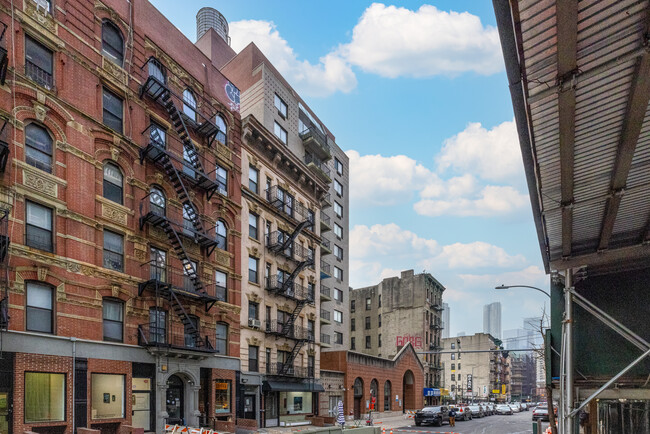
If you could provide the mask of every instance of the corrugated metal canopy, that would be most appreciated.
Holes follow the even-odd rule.
[[[649,37],[650,33],[650,5],[648,0],[493,0],[498,23],[540,245],[547,271],[587,266],[591,275],[650,266],[650,71]]]

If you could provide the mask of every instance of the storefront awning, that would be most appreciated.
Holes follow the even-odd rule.
[[[320,383],[314,382],[293,382],[271,381],[263,381],[262,388],[264,392],[270,391],[293,392],[323,392],[325,391],[323,387]]]

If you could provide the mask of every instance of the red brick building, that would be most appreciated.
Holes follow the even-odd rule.
[[[410,342],[398,352],[393,359],[386,359],[350,351],[325,352],[321,354],[321,368],[325,370],[342,372],[344,377],[344,386],[343,399],[345,416],[352,415],[357,419],[370,410],[370,405],[374,406],[373,412],[416,410],[423,407],[424,368]],[[323,398],[327,400],[327,394],[323,394]]]
[[[209,59],[146,0],[26,0],[18,2],[0,1],[0,68],[5,50],[9,61],[5,76],[0,73],[0,284],[1,288],[0,434],[24,432],[72,432],[73,426],[101,428],[103,432],[115,432],[120,425],[133,425],[160,432],[165,422],[235,428],[234,391],[239,368],[241,285],[241,125],[238,89],[213,67]]]

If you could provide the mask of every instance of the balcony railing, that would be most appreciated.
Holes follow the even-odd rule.
[[[321,171],[329,178],[331,173],[330,169],[326,162],[312,154],[306,153],[304,161],[308,165],[312,164]]]
[[[288,195],[285,191],[274,185],[265,191],[267,201],[281,213],[297,222],[311,221],[313,225],[313,214],[310,214],[308,208],[294,198]]]
[[[321,247],[323,247],[327,250],[331,252],[331,244],[329,240],[325,238],[322,238],[321,241]]]
[[[320,311],[320,315],[321,319],[328,321],[331,321],[331,314],[329,311],[322,309]]]
[[[140,284],[140,294],[146,289],[157,290],[173,290],[178,294],[189,298],[204,301],[227,301],[227,288],[224,288],[222,284],[217,285],[213,282],[205,282],[195,283],[190,276],[182,271],[182,268],[177,268],[167,265],[157,264],[154,260],[143,264],[149,279]],[[197,291],[197,284],[199,288],[203,288],[204,293]],[[199,271],[195,270],[196,276],[200,275]]]
[[[322,332],[320,336],[321,344],[331,345],[331,337],[330,335]]]
[[[309,249],[297,243],[293,242],[287,247],[284,249],[281,248],[285,241],[289,239],[290,235],[279,231],[274,231],[266,236],[266,245],[268,249],[289,259],[296,261],[301,262],[311,257]]]
[[[318,155],[322,159],[327,159],[331,158],[331,150],[327,142],[327,135],[318,128],[310,123],[303,122],[303,128],[299,133],[300,136],[305,146]]]
[[[328,287],[321,284],[320,287],[320,291],[321,297],[323,297],[327,298],[331,300],[331,289]]]
[[[294,325],[285,330],[285,323],[279,321],[275,321],[271,320],[265,322],[265,331],[270,334],[274,334],[297,340],[311,341],[313,342],[315,338],[314,333],[306,328]]]
[[[322,233],[324,229],[326,230],[330,230],[331,226],[331,220],[330,216],[321,212],[320,216],[321,230]]]
[[[285,368],[285,364],[281,362],[277,362],[275,363],[267,363],[267,367],[266,374],[271,375],[284,376],[300,378],[308,378],[313,377],[314,370],[313,367],[301,367],[293,365],[287,366]]]
[[[301,285],[295,282],[286,282],[282,279],[278,279],[277,276],[266,278],[266,289],[271,292],[294,300],[302,301],[313,302],[315,295],[313,289]]]
[[[331,194],[329,193],[325,193],[322,197],[321,195],[320,203],[321,201],[321,206],[324,208],[332,206],[331,198]]]
[[[25,75],[39,85],[49,90],[53,89],[54,85],[53,80],[53,75],[50,73],[44,70],[35,64],[27,60],[25,62]]]
[[[206,352],[215,352],[215,346],[214,337],[207,335],[201,337],[200,341],[196,341],[194,335],[187,333],[185,327],[179,324],[173,324],[166,327],[162,327],[158,326],[154,323],[147,323],[138,325],[138,342],[139,346],[152,347],[167,348]]]
[[[320,267],[321,275],[325,274],[327,278],[328,277],[331,277],[331,265],[321,259],[321,263]],[[322,278],[324,277],[322,276],[321,276]]]

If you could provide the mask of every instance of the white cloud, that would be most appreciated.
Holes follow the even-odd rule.
[[[413,208],[418,214],[432,217],[444,215],[448,215],[464,217],[473,216],[489,216],[504,215],[519,211],[525,208],[528,202],[527,196],[514,188],[509,186],[491,186],[489,185],[482,188],[478,194],[467,197],[449,195],[444,199],[424,199],[414,204]]]
[[[391,256],[402,257],[405,255],[432,255],[438,251],[438,243],[434,240],[422,238],[410,231],[403,229],[393,223],[383,225],[377,224],[370,227],[363,225],[356,225],[351,229],[350,234],[351,257],[356,259],[361,258],[384,256]]]
[[[439,177],[415,160],[403,155],[385,157],[381,155],[366,155],[362,156],[356,151],[352,150],[345,152],[349,158],[350,171],[351,199],[357,205],[361,204],[382,205],[391,205],[410,200],[413,196],[414,192],[422,189],[429,183],[435,182]]]
[[[540,287],[543,289],[549,287],[549,277],[540,267],[531,265],[520,270],[491,274],[460,274],[459,276],[466,285],[470,287],[486,288],[490,289],[503,284],[507,285],[514,284],[519,284]],[[514,289],[511,291],[528,291],[525,289]]]
[[[230,23],[231,46],[235,51],[239,52],[253,41],[277,69],[300,93],[306,96],[326,96],[338,91],[346,93],[354,89],[357,83],[356,77],[349,64],[334,51],[320,58],[318,64],[314,65],[305,60],[301,61],[286,40],[282,38],[274,23],[260,20],[244,20]]]
[[[357,65],[365,71],[392,78],[400,76],[425,77],[443,74],[450,75],[471,71],[483,75],[496,73],[504,67],[497,29],[491,26],[484,26],[478,17],[467,12],[441,11],[430,5],[423,5],[416,12],[402,7],[389,6],[379,3],[374,3],[365,10],[357,25],[353,29],[351,42],[340,47],[340,51],[350,63]]]
[[[483,179],[493,181],[499,181],[511,179],[524,173],[516,126],[514,120],[502,123],[489,130],[485,128],[479,123],[471,123],[461,132],[446,140],[440,153],[436,158],[439,172],[450,168],[458,172],[471,172]]]
[[[430,260],[424,260],[422,264],[429,264],[428,268],[433,268],[436,266],[444,266],[454,269],[460,268],[469,269],[484,267],[507,267],[522,266],[526,263],[526,259],[521,255],[509,255],[503,248],[483,242],[479,241],[467,244],[457,243],[444,246],[441,253]]]

